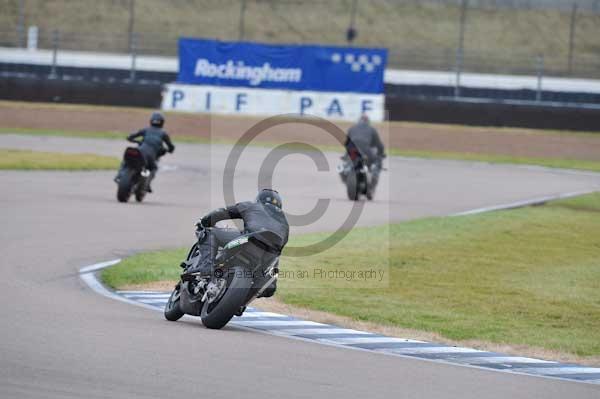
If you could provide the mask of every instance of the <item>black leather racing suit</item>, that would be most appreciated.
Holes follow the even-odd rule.
[[[235,205],[225,208],[218,209],[208,214],[202,218],[201,223],[204,227],[213,227],[218,221],[233,219],[242,219],[244,222],[244,233],[249,233],[267,230],[276,233],[281,239],[269,244],[281,251],[287,243],[289,235],[289,225],[283,211],[274,205],[255,202],[242,202]],[[200,249],[202,256],[197,265],[193,270],[188,270],[188,272],[194,271],[195,272],[200,271],[207,274],[212,272],[212,266],[218,250],[218,246],[223,246],[240,235],[239,231],[232,229],[213,228],[211,231],[200,245]],[[274,285],[261,296],[269,296],[273,294],[276,288]]]
[[[385,149],[383,144],[376,129],[366,122],[361,121],[350,128],[347,135],[345,146],[347,151],[351,151],[351,147],[355,147],[364,156],[366,156],[367,165],[372,169],[374,182],[377,183],[382,164],[381,165],[382,160],[385,156]],[[378,166],[375,168],[371,167],[374,165]]]
[[[128,136],[127,140],[131,142],[138,142],[135,140],[141,137],[142,139],[141,144],[139,148],[145,158],[147,166],[150,171],[155,171],[157,168],[156,162],[159,157],[164,154],[163,141],[167,146],[169,152],[174,152],[175,147],[172,143],[168,134],[161,128],[150,126]]]
[[[368,162],[372,163],[385,154],[385,149],[383,144],[376,129],[372,127],[369,123],[363,122],[359,122],[348,130],[346,142],[346,149],[350,145],[354,144],[362,154],[368,156]]]
[[[146,166],[151,173],[149,185],[154,178],[158,167],[157,165],[157,161],[165,152],[163,145],[164,142],[167,146],[168,152],[172,153],[175,148],[168,134],[161,128],[150,126],[128,136],[127,140],[131,142],[138,142],[138,138],[142,138],[141,144],[139,148],[146,162]]]

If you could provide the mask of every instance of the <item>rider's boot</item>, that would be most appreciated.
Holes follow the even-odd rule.
[[[264,290],[257,298],[265,298],[272,297],[276,291],[277,287],[277,281],[275,281]]]
[[[246,310],[246,306],[243,306],[238,309],[238,310],[235,314],[235,316],[239,316],[238,317],[242,316],[245,310]]]
[[[148,180],[146,190],[148,193],[152,193],[153,192],[151,187],[151,183],[153,180],[156,174],[156,170],[152,170],[151,172],[150,170],[150,175]]]

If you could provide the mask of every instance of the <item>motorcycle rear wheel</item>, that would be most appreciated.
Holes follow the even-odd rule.
[[[130,169],[125,169],[121,174],[120,178],[119,178],[117,194],[117,198],[119,202],[128,202],[131,194],[131,188],[133,173]]]
[[[201,320],[204,326],[210,329],[220,329],[225,326],[246,302],[248,293],[252,286],[252,279],[246,269],[238,266],[230,269],[227,273],[231,277],[225,292],[221,297],[219,301],[215,303],[209,303],[208,300],[203,305],[201,313]]]

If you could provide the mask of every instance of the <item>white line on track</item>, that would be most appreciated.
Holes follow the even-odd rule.
[[[444,353],[448,354],[453,353],[473,353],[474,355],[477,353],[487,353],[483,351],[470,348],[456,347],[446,347],[432,346],[430,347],[404,348],[397,348],[381,349],[386,351],[405,354],[440,354]]]
[[[558,364],[557,362],[531,358],[512,356],[483,357],[475,357],[470,358],[463,358],[459,361],[472,364],[483,363],[494,363],[498,364],[505,363],[528,363],[551,364]]]
[[[388,337],[356,337],[354,338],[320,338],[316,340],[320,341],[325,340],[348,345],[349,344],[358,344],[381,343],[426,343],[422,341],[408,339]]]
[[[252,327],[254,326],[259,327],[265,326],[266,327],[278,327],[295,326],[299,326],[304,325],[308,327],[313,326],[328,326],[324,324],[311,321],[299,320],[278,321],[276,320],[271,321],[269,320],[244,320],[243,318],[234,321],[235,324],[239,324]]]
[[[554,375],[558,375],[581,374],[600,374],[600,368],[575,367],[557,367],[555,368],[524,368],[518,371],[535,374]]]
[[[170,294],[159,295],[153,296],[143,295],[145,296],[129,295],[125,294],[121,294],[119,295],[124,295],[128,297],[137,300],[146,301],[161,301],[165,302],[170,296]]]
[[[322,329],[311,329],[309,328],[307,329],[280,330],[280,332],[284,334],[295,335],[301,335],[322,334],[326,335],[335,334],[357,334],[372,335],[372,333],[355,330],[349,329],[338,328]]]
[[[79,270],[79,273],[82,274],[93,272],[103,269],[107,267],[115,265],[122,261],[120,260],[122,259],[116,259],[114,260],[98,263],[88,266],[84,267]]]
[[[122,294],[127,295],[129,294],[137,296],[153,296],[151,297],[158,296],[164,296],[168,297],[170,294],[168,293],[152,291],[133,291],[119,290],[115,292],[118,294]]]
[[[566,193],[548,196],[541,197],[525,200],[479,208],[452,214],[450,216],[454,217],[459,216],[463,216],[476,214],[499,210],[504,210],[542,204],[548,202],[556,200],[564,199],[592,193],[598,190],[585,190],[587,191],[582,191]]]
[[[290,316],[271,312],[266,312],[258,311],[256,312],[246,313],[245,312],[241,318],[243,320],[254,318],[261,318],[265,317],[272,318],[286,318]]]
[[[128,299],[109,290],[103,285],[100,282],[96,277],[96,272],[100,270],[119,263],[122,259],[117,259],[109,261],[102,262],[85,267],[80,269],[80,278],[93,290],[97,293],[103,296],[123,302],[151,309],[156,309],[155,307],[136,301]]]

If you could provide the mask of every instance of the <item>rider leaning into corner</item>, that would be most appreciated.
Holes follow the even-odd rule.
[[[345,146],[348,153],[353,148],[358,150],[366,160],[367,165],[371,170],[373,174],[374,185],[378,180],[379,174],[382,168],[382,161],[386,156],[384,146],[376,129],[370,123],[369,117],[363,114],[360,118],[357,124],[353,125],[348,131]]]
[[[166,143],[169,153],[173,153],[175,148],[168,134],[163,128],[165,122],[162,114],[156,112],[151,115],[150,122],[150,126],[131,134],[127,138],[128,141],[135,143],[139,142],[138,138],[142,138],[139,149],[145,160],[146,166],[150,172],[150,177],[147,189],[148,192],[153,192],[150,185],[156,174],[157,168],[157,162],[160,157],[166,153],[162,143]]]
[[[218,221],[234,219],[242,219],[244,223],[244,234],[266,230],[274,233],[279,237],[269,244],[280,253],[287,243],[289,234],[289,225],[282,209],[282,200],[277,191],[270,189],[263,189],[258,194],[254,202],[250,201],[238,203],[232,206],[215,210],[204,216],[198,224],[204,228],[213,227],[200,245],[202,256],[196,266],[186,271],[186,273],[199,272],[206,274],[212,273],[214,260],[219,246],[223,246],[241,234],[237,229],[218,228],[214,227]],[[261,294],[261,297],[271,297],[276,291],[276,282]]]

